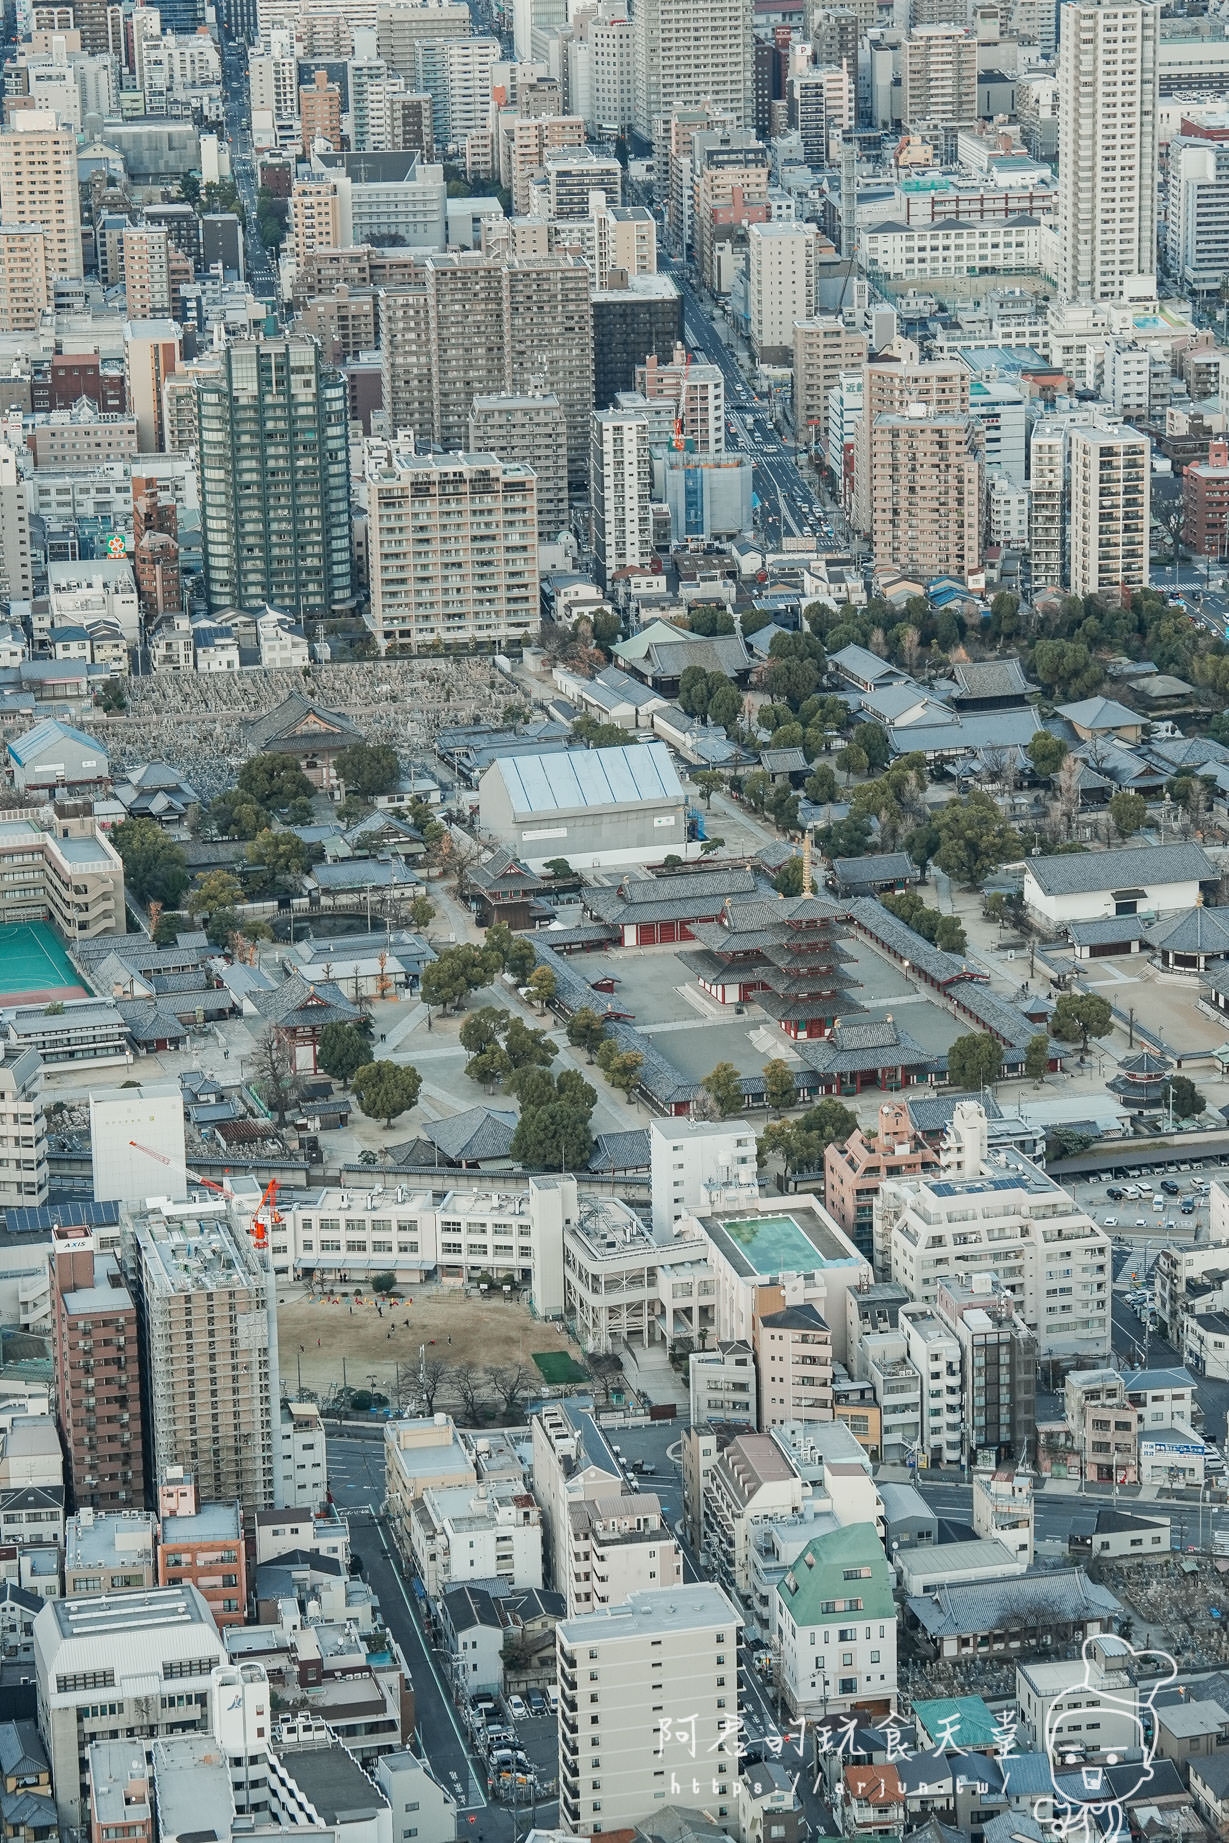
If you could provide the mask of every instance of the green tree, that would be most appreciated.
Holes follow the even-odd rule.
[[[188,896],[187,905],[189,913],[196,917],[209,916],[221,909],[233,910],[243,898],[242,886],[229,870],[219,869],[206,873]]]
[[[250,799],[272,812],[280,812],[297,798],[313,798],[315,790],[294,756],[287,754],[255,754],[243,763],[238,776],[238,789]]]
[[[954,1041],[948,1051],[948,1078],[951,1086],[958,1089],[975,1091],[990,1086],[999,1079],[1002,1071],[1002,1048],[998,1040],[989,1032],[973,1032],[961,1036]]]
[[[772,796],[772,782],[770,776],[763,770],[756,770],[747,776],[743,786],[744,797],[755,812],[764,813]]]
[[[803,1131],[819,1139],[822,1146],[831,1143],[843,1144],[858,1126],[857,1117],[854,1112],[833,1097],[824,1097],[800,1117],[798,1124]]]
[[[469,1014],[461,1025],[458,1035],[461,1046],[472,1055],[481,1053],[499,1042],[511,1021],[511,1012],[492,1006],[484,1006]]]
[[[270,818],[268,810],[238,789],[230,789],[211,801],[206,811],[205,818],[208,829],[221,837],[248,840],[269,826]]]
[[[382,744],[355,743],[338,752],[334,762],[335,769],[349,794],[356,794],[365,799],[392,793],[400,782],[400,767],[395,748]]]
[[[1164,1096],[1167,1107],[1171,1098],[1173,1114],[1176,1119],[1191,1119],[1200,1117],[1206,1110],[1206,1098],[1190,1078],[1176,1073],[1166,1082]]]
[[[1113,1017],[1110,1003],[1098,994],[1067,992],[1059,996],[1050,1024],[1051,1033],[1062,1042],[1080,1042],[1082,1054],[1086,1053],[1090,1037],[1102,1038],[1112,1030]]]
[[[548,966],[543,965],[537,967],[528,980],[527,989],[530,998],[543,1010],[552,1002],[556,993],[556,980],[554,972]]]
[[[522,1019],[513,1017],[509,1023],[503,1037],[503,1048],[513,1069],[529,1066],[545,1066],[555,1059],[556,1050],[548,1034],[544,1031],[532,1029]]]
[[[359,1069],[370,1063],[371,1050],[367,1035],[351,1022],[334,1022],[325,1026],[321,1032],[318,1047],[317,1058],[320,1068],[333,1079],[346,1083],[351,1081]]]
[[[938,915],[934,939],[934,943],[941,951],[957,954],[963,953],[967,947],[967,939],[964,927],[957,916],[951,915]]]
[[[803,865],[801,855],[795,854],[784,863],[772,879],[774,889],[781,895],[787,897],[796,897],[802,893]]]
[[[469,1078],[491,1090],[508,1080],[512,1072],[512,1066],[504,1049],[496,1043],[469,1058],[465,1066],[465,1073]]]
[[[940,842],[933,861],[964,887],[977,888],[994,869],[1020,855],[1022,848],[1018,834],[1004,819],[992,796],[975,787],[961,800],[952,801],[935,816],[934,823]]]
[[[584,714],[573,720],[572,732],[590,748],[598,750],[626,746],[628,741],[627,733],[617,724],[601,721],[590,715]]]
[[[1109,816],[1120,838],[1127,838],[1140,831],[1147,822],[1147,802],[1143,796],[1120,788],[1111,798],[1108,804]]]
[[[744,1103],[744,1097],[740,1078],[734,1065],[727,1061],[719,1062],[699,1084],[713,1103],[719,1115],[724,1118],[742,1110]]]
[[[123,862],[126,886],[143,903],[157,901],[170,908],[176,907],[190,881],[185,852],[154,821],[142,818],[124,820],[109,836]]]
[[[253,880],[259,894],[270,894],[288,887],[300,877],[308,864],[307,850],[301,839],[292,831],[277,832],[267,828],[248,843],[245,854],[247,861],[259,873]]]
[[[152,936],[153,944],[157,946],[176,946],[180,932],[189,929],[189,918],[179,911],[164,911],[159,917]]]
[[[544,1170],[583,1170],[592,1155],[593,1143],[588,1114],[582,1109],[563,1101],[557,1100],[521,1113],[511,1144],[511,1156],[525,1168]]]
[[[631,1050],[620,1050],[614,1045],[614,1053],[608,1057],[603,1066],[599,1055],[599,1063],[603,1068],[603,1072],[610,1085],[630,1099],[638,1087],[644,1058],[640,1052]]]
[[[832,767],[826,763],[820,763],[815,766],[804,785],[804,793],[809,800],[816,804],[825,804],[837,799],[838,783]]]
[[[851,783],[855,775],[865,774],[869,767],[869,758],[865,750],[856,743],[850,743],[841,748],[834,757],[836,767],[845,774],[847,786]]]
[[[1047,1073],[1049,1064],[1049,1041],[1047,1033],[1040,1032],[1030,1038],[1026,1048],[1024,1070],[1026,1077],[1036,1083],[1040,1083]]]
[[[595,1054],[605,1039],[605,1027],[593,1007],[581,1006],[569,1019],[566,1033],[569,1044],[586,1052],[589,1062],[593,1062]]]
[[[1047,731],[1039,729],[1031,738],[1026,750],[1035,771],[1041,779],[1050,780],[1056,774],[1068,752],[1067,744]]]
[[[374,1276],[371,1282],[371,1288],[373,1292],[385,1296],[391,1293],[396,1287],[396,1275],[392,1272],[383,1272]]]
[[[765,1083],[765,1100],[768,1107],[779,1114],[795,1104],[796,1097],[795,1077],[789,1066],[784,1060],[776,1058],[764,1066],[763,1072]]]
[[[228,905],[212,909],[204,918],[204,932],[209,943],[215,947],[229,949],[237,936],[239,925],[239,918],[236,910]]]
[[[353,1089],[364,1115],[383,1121],[387,1127],[393,1120],[416,1104],[421,1086],[421,1077],[417,1069],[409,1065],[401,1065],[388,1060],[368,1062],[357,1070],[353,1078]]]
[[[436,914],[435,905],[424,892],[415,896],[408,909],[407,914],[412,927],[421,932],[427,928]]]
[[[744,703],[742,694],[732,682],[726,681],[709,698],[707,714],[710,722],[728,733],[737,725],[743,713]]]
[[[706,810],[710,809],[713,796],[724,789],[725,779],[722,774],[711,770],[704,770],[695,774],[694,781],[703,798]]]
[[[451,1008],[455,1009],[468,994],[489,984],[499,969],[499,956],[492,951],[479,949],[470,944],[462,944],[447,949],[424,967],[420,989],[421,1000],[428,1006],[439,1005],[445,1012]]]

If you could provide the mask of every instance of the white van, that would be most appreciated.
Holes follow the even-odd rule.
[[[1123,1193],[1124,1199],[1134,1201],[1139,1200],[1142,1194],[1140,1188],[1134,1184],[1125,1186]]]

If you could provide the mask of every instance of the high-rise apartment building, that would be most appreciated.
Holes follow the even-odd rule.
[[[1120,300],[1135,277],[1155,277],[1158,187],[1158,44],[1160,9],[1152,0],[1070,0],[1059,9],[1059,291],[1068,301]]]
[[[126,226],[121,236],[121,257],[125,295],[125,314],[130,321],[155,319],[170,316],[172,312],[170,242],[167,230],[143,225]]]
[[[305,156],[310,156],[318,137],[333,151],[340,151],[342,145],[341,94],[339,85],[330,80],[326,70],[316,70],[311,85],[299,85],[299,109],[302,145]]]
[[[865,333],[848,327],[838,315],[821,315],[798,320],[793,327],[794,424],[800,440],[805,438],[813,449],[823,447],[827,434],[829,392],[837,387],[841,374],[863,365],[867,356],[867,338]]]
[[[539,625],[535,480],[531,468],[521,462],[500,460],[492,453],[419,455],[408,441],[369,443],[366,472],[371,627],[381,648],[457,642],[495,646],[522,639]]]
[[[7,444],[0,444],[0,600],[30,599],[34,591],[34,584],[30,532],[30,515],[26,483],[20,471],[16,451]]]
[[[816,304],[818,238],[814,225],[785,221],[750,224],[747,231],[749,320],[752,345],[760,363],[788,363],[792,355],[795,322],[809,318]]]
[[[972,31],[954,24],[917,25],[909,34],[902,48],[902,120],[915,130],[922,128],[946,128],[971,123],[978,119],[978,43]]]
[[[158,1477],[177,1464],[193,1475],[203,1500],[239,1501],[246,1511],[275,1505],[279,1494],[280,1396],[277,1355],[275,1294],[267,1259],[227,1218],[222,1206],[165,1205],[132,1215],[124,1262],[137,1305],[141,1337],[146,1448],[151,1471]]]
[[[690,223],[696,263],[706,286],[715,291],[727,290],[734,276],[729,253],[745,244],[750,225],[769,221],[770,162],[767,149],[748,131],[704,131],[693,134],[690,149],[692,188]]]
[[[936,414],[968,416],[970,405],[970,371],[957,360],[920,361],[916,346],[905,344],[902,357],[875,357],[866,365],[862,413],[855,440],[854,496],[852,521],[859,530],[871,530],[870,473],[870,433],[879,415],[903,415],[919,405]]]
[[[143,1505],[145,1479],[140,1394],[141,1371],[138,1326],[134,1304],[114,1255],[99,1252],[93,1234],[83,1227],[53,1227],[51,1248],[52,1318],[59,1427],[65,1451],[69,1492],[76,1508],[108,1509]]]
[[[181,352],[182,334],[176,322],[168,318],[128,320],[124,330],[124,363],[128,408],[136,419],[139,448],[142,453],[156,452],[163,447],[165,429],[163,395],[166,384],[178,367]]]
[[[538,536],[543,543],[556,537],[567,524],[568,490],[566,455],[566,417],[555,393],[518,395],[501,393],[474,397],[469,419],[468,453],[492,453],[502,462],[519,462],[529,467],[535,476]]]
[[[302,338],[235,341],[225,349],[219,374],[199,383],[201,531],[209,606],[214,611],[235,606],[257,610],[269,602],[300,615],[321,615],[348,605],[352,597],[348,452],[348,400],[345,379],[322,364],[317,345]]]
[[[1148,586],[1150,563],[1150,438],[1128,427],[1074,427],[1069,434],[1069,465],[1070,589],[1073,594],[1086,595],[1105,590],[1116,596],[1125,590]]]
[[[648,422],[635,412],[593,411],[590,471],[590,496],[593,544],[602,583],[608,588],[616,572],[627,567],[647,567],[652,560],[651,475]]]
[[[47,266],[47,242],[41,227],[21,224],[0,224],[0,332],[31,331],[38,327],[42,314],[52,300]]]
[[[1229,123],[1223,115],[1219,121],[1207,122],[1183,118],[1181,134],[1170,140],[1166,165],[1166,266],[1181,288],[1206,293],[1218,288],[1229,267]]]
[[[327,177],[309,176],[295,181],[291,192],[290,217],[294,260],[297,268],[301,267],[316,250],[332,250],[342,247],[341,204],[337,181]]]
[[[34,109],[15,114],[9,127],[0,132],[0,224],[41,228],[45,242],[48,280],[80,280],[84,274],[77,169],[76,135],[69,129],[57,127],[55,113]]]
[[[633,11],[633,126],[644,139],[652,140],[656,122],[675,107],[711,104],[729,111],[738,126],[750,125],[753,112],[753,53],[752,8],[748,0],[646,0]]]
[[[870,428],[871,541],[877,569],[916,569],[926,579],[951,573],[965,580],[980,571],[982,479],[979,434],[969,417],[931,414],[920,404],[904,415],[880,414]]]
[[[585,484],[593,389],[593,327],[589,296],[590,272],[584,263],[561,254],[502,260],[469,251],[426,258],[409,287],[391,290],[380,299],[386,409],[396,430],[414,429],[421,447],[429,441],[448,449],[464,449],[475,396],[553,392],[565,413],[569,480],[574,488]]]
[[[737,1797],[738,1615],[722,1589],[708,1582],[635,1593],[623,1605],[559,1621],[556,1631],[557,1655],[560,1819],[564,1828],[577,1835],[624,1828],[641,1821],[660,1792],[667,1803],[702,1811],[714,1822],[732,1819]]]
[[[1029,546],[1031,578],[1037,589],[1059,587],[1065,582],[1066,524],[1066,474],[1067,430],[1058,420],[1045,419],[1035,425],[1029,447]]]

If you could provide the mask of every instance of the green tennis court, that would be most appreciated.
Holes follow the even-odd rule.
[[[85,990],[63,947],[51,926],[43,921],[0,925],[0,993],[8,998],[74,995],[85,995]]]
[[[532,1354],[532,1360],[546,1382],[554,1385],[581,1382],[587,1380],[587,1372],[566,1352],[553,1351]]]

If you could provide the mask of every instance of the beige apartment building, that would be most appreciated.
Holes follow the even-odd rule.
[[[829,1328],[814,1304],[785,1305],[781,1288],[763,1288],[753,1327],[759,1401],[758,1424],[761,1431],[796,1420],[829,1420],[833,1418],[832,1336]],[[771,1301],[774,1294],[779,1296],[779,1304]]]
[[[741,1620],[724,1591],[708,1582],[637,1593],[621,1606],[562,1620],[556,1628],[559,1705],[559,1785],[561,1826],[572,1836],[625,1828],[642,1821],[660,1793],[665,1802],[704,1813],[714,1823],[732,1822],[737,1796],[738,1633]]]
[[[280,1400],[273,1284],[264,1260],[243,1233],[231,1227],[223,1206],[169,1204],[134,1215],[125,1262],[141,1325],[151,1473],[159,1477],[176,1464],[194,1476],[203,1501],[239,1502],[246,1512],[275,1505],[279,1488]]]
[[[677,105],[713,104],[728,111],[738,125],[749,125],[753,116],[753,41],[751,0],[643,0],[633,13],[633,62],[632,95],[633,125],[643,140],[653,139],[656,122]]]
[[[14,114],[10,125],[0,133],[0,222],[25,227],[39,227],[45,237],[47,274],[51,281],[81,279],[84,273],[78,184],[76,136],[70,129],[57,127],[54,112],[33,109]]]
[[[724,378],[719,366],[690,361],[683,346],[676,346],[672,360],[663,362],[651,353],[635,371],[635,389],[649,400],[664,399],[675,404],[684,440],[695,453],[718,454],[725,451],[725,411]]]
[[[924,127],[943,128],[974,122],[978,119],[978,46],[974,34],[968,28],[949,24],[916,25],[906,38],[902,51],[902,119],[914,130]]]
[[[129,322],[168,317],[172,313],[170,243],[167,230],[145,226],[127,226],[121,235],[121,255],[125,293],[125,311]]]
[[[1064,582],[1067,527],[1066,514],[1066,473],[1067,431],[1061,424],[1043,421],[1035,426],[1029,448],[1029,542],[1032,579],[1037,588],[1061,586]]]
[[[538,626],[536,479],[531,468],[520,462],[503,462],[493,453],[419,455],[408,442],[372,442],[368,446],[366,472],[370,574],[370,623],[380,648],[478,642],[494,647],[523,637]]]
[[[341,247],[341,206],[336,182],[328,179],[308,178],[296,181],[292,188],[290,208],[293,249],[296,269],[301,269],[308,257],[318,250],[333,250]]]
[[[180,359],[182,335],[175,320],[157,318],[129,320],[125,327],[125,370],[129,411],[136,418],[140,453],[156,452],[161,446],[163,438],[163,394],[166,381],[176,370]]]
[[[1083,596],[1105,590],[1117,595],[1122,590],[1146,586],[1149,580],[1150,548],[1150,439],[1128,427],[1073,428],[1069,435],[1070,496],[1069,511],[1070,547],[1070,591]]]
[[[551,541],[567,525],[568,493],[566,458],[566,418],[556,393],[517,395],[500,393],[475,397],[469,416],[467,449],[471,453],[492,453],[502,462],[520,463],[532,470],[536,484],[537,526],[540,541]]]
[[[568,1617],[624,1604],[636,1592],[675,1585],[683,1580],[681,1549],[664,1516],[659,1499],[651,1491],[620,1492],[581,1501],[568,1505],[566,1558],[556,1558],[555,1578],[565,1596]]]
[[[877,569],[919,570],[926,579],[948,573],[967,580],[981,569],[982,471],[978,428],[967,416],[928,414],[922,406],[912,406],[909,414],[876,416],[870,430],[871,540]]]
[[[821,315],[798,319],[793,328],[793,394],[795,427],[801,439],[804,429],[810,446],[817,447],[825,443],[827,432],[828,392],[838,384],[841,372],[857,369],[866,362],[868,351],[867,335],[849,328],[837,315]]]
[[[729,286],[728,261],[731,250],[745,243],[750,224],[767,222],[770,212],[768,197],[770,178],[768,150],[748,131],[695,132],[691,141],[692,197],[691,230],[697,265],[707,287],[715,291]]]
[[[89,825],[88,833],[62,837],[38,827],[31,819],[10,819],[0,824],[0,920],[5,923],[38,919],[50,919],[68,941],[123,931],[125,923],[123,863],[111,845]]]
[[[530,186],[543,177],[548,155],[586,147],[586,133],[583,118],[578,115],[553,115],[525,117],[513,113],[500,119],[498,134],[498,151],[500,182],[511,191],[513,215],[522,216],[528,214]]]
[[[42,313],[50,305],[51,293],[47,262],[47,241],[41,227],[22,224],[0,223],[0,332],[31,331],[38,327]]]
[[[855,470],[852,521],[856,528],[868,533],[871,529],[870,464],[870,432],[877,417],[884,414],[903,415],[914,405],[922,405],[929,411],[943,415],[968,416],[970,403],[970,374],[967,367],[956,360],[921,361],[916,346],[902,340],[902,356],[891,358],[879,356],[867,362],[864,375],[863,411],[855,434]]]
[[[749,224],[747,232],[749,317],[752,346],[761,363],[788,363],[792,356],[794,324],[811,316],[816,304],[818,241],[817,229],[811,224],[785,221]]]

